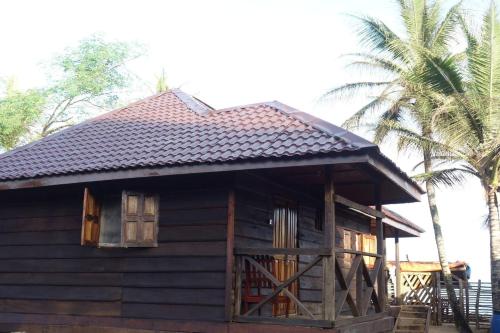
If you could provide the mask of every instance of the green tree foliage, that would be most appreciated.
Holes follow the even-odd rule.
[[[459,5],[454,6],[444,13],[439,1],[413,0],[398,0],[400,20],[405,31],[404,35],[398,35],[383,22],[371,17],[358,18],[360,23],[358,33],[362,44],[369,47],[369,51],[355,54],[351,65],[363,69],[366,74],[375,74],[375,78],[360,82],[348,83],[329,92],[327,96],[345,98],[363,91],[375,97],[352,116],[344,125],[349,128],[356,128],[363,124],[372,125],[375,142],[380,143],[395,138],[399,150],[412,151],[422,157],[425,172],[431,174],[434,170],[433,157],[439,155],[450,155],[448,151],[437,142],[440,136],[433,126],[436,110],[441,105],[443,97],[453,92],[448,81],[435,79],[441,76],[435,64],[447,69],[450,74],[448,80],[455,83],[455,89],[462,93],[461,78],[457,73],[456,61],[460,56],[449,53],[460,18]],[[447,291],[453,311],[457,328],[462,332],[471,332],[459,308],[445,251],[444,239],[441,228],[435,193],[435,185],[431,180],[425,182],[430,213],[432,218],[439,259],[442,268]]]
[[[10,79],[6,84],[4,95],[0,98],[0,148],[4,150],[9,150],[16,146],[20,141],[22,137],[26,135],[31,127],[36,121],[41,114],[46,101],[44,95],[40,91],[34,90],[20,91],[15,88],[13,79]]]
[[[46,136],[56,131],[73,124],[74,120],[78,119],[88,108],[106,108],[114,106],[118,99],[120,92],[130,84],[132,77],[125,65],[130,61],[140,56],[140,46],[122,42],[111,42],[104,40],[103,36],[95,35],[79,42],[76,47],[66,49],[64,53],[56,57],[50,65],[51,77],[49,87],[46,88],[47,102],[41,123],[40,137]]]

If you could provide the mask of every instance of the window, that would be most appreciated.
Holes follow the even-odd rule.
[[[105,247],[152,247],[157,246],[159,207],[159,199],[158,195],[132,191],[122,191],[121,195],[108,195],[98,198],[86,187],[84,194],[84,204],[82,226],[82,245]]]
[[[343,246],[344,249],[348,249],[370,253],[377,254],[377,243],[375,235],[361,233],[353,230],[343,228],[339,228],[340,237],[342,238]],[[345,252],[343,256],[344,260],[344,267],[350,267],[354,255]],[[364,256],[364,260],[366,264],[369,268],[373,268],[376,257]]]
[[[362,244],[362,248],[363,252],[372,253],[376,254],[377,252],[377,240],[375,235],[367,234],[363,234]],[[374,266],[375,261],[375,257],[368,256],[364,256],[364,260],[368,267],[371,268]]]
[[[343,248],[346,249],[352,250],[352,235],[351,231],[344,229],[343,232]],[[351,253],[344,253],[344,263],[345,267],[350,267],[353,256]]]

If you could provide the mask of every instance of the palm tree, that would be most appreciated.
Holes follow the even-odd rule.
[[[436,107],[442,103],[441,95],[453,94],[448,83],[440,84],[444,80],[432,80],[440,75],[432,64],[436,63],[444,68],[453,67],[456,62],[456,56],[448,54],[459,19],[459,6],[455,5],[443,15],[439,1],[413,0],[398,0],[401,20],[406,31],[406,36],[400,37],[381,21],[368,17],[358,18],[360,22],[359,36],[362,44],[371,46],[368,52],[354,54],[354,59],[351,64],[370,71],[385,79],[350,83],[331,90],[325,95],[339,98],[348,97],[363,90],[376,96],[344,123],[346,128],[357,128],[362,123],[372,123],[374,130],[374,142],[380,143],[395,135],[397,139],[398,149],[417,152],[424,160],[423,166],[426,173],[433,173],[433,157],[446,153],[441,151],[441,146],[435,144],[436,136],[433,126],[433,119]],[[456,328],[462,332],[471,332],[458,304],[447,259],[436,200],[434,182],[426,181],[427,198],[434,229],[435,238],[447,292],[453,310]],[[459,85],[460,77],[451,76],[448,78]]]
[[[498,204],[498,194],[500,190],[500,23],[493,0],[483,18],[480,34],[476,36],[462,16],[461,24],[468,43],[466,51],[466,64],[446,68],[437,62],[432,64],[440,74],[435,79],[449,86],[453,93],[442,97],[442,103],[434,118],[434,126],[441,134],[441,148],[448,151],[450,155],[434,156],[435,161],[445,164],[443,169],[423,176],[436,184],[443,183],[453,185],[469,175],[477,177],[480,181],[485,193],[485,202],[488,208],[488,222],[490,234],[491,273],[493,305],[494,313],[500,314],[500,239],[500,222]],[[462,82],[450,81],[449,77],[460,77]]]

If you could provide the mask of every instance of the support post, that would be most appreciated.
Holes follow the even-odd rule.
[[[382,265],[378,273],[377,284],[377,292],[380,304],[381,309],[384,310],[386,302],[386,289],[385,272],[386,268],[385,257],[385,247],[384,230],[382,219],[381,217],[376,217],[376,226],[377,248],[377,254],[381,255]],[[375,190],[375,202],[377,211],[382,212],[382,208],[380,196],[380,185],[376,183]]]
[[[475,325],[478,330],[480,328],[479,319],[479,303],[481,292],[481,281],[480,279],[478,280],[476,297],[475,310]]]
[[[395,245],[395,273],[396,277],[395,286],[395,290],[396,304],[400,306],[402,302],[401,297],[401,274],[400,257],[399,236],[399,231],[397,228],[395,231],[395,239],[394,237]]]
[[[230,189],[228,196],[227,224],[226,251],[226,265],[225,288],[225,321],[231,321],[233,316],[233,286],[234,252],[235,217],[235,194],[233,189]]]
[[[335,271],[335,235],[336,231],[335,220],[335,193],[333,181],[333,168],[328,165],[325,169],[324,198],[324,247],[329,249],[330,255],[323,258],[323,316],[324,320],[333,321],[335,320],[335,284],[336,280]]]

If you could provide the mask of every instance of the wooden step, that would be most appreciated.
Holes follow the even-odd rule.
[[[423,324],[424,326],[426,322],[426,318],[400,317],[399,319],[399,323],[405,325],[418,325]]]
[[[398,325],[396,329],[397,330],[407,330],[415,332],[424,332],[425,330],[425,324],[421,325]]]
[[[427,307],[427,305],[417,304],[405,304],[401,306],[404,308],[419,308],[426,309]]]
[[[426,333],[427,326],[429,318],[428,313],[429,315],[430,307],[424,306],[402,305],[395,324],[395,326],[393,329],[393,333]]]
[[[421,312],[417,312],[403,311],[405,312],[400,312],[399,317],[402,318],[421,318],[425,319],[427,317],[427,313]]]
[[[417,306],[405,305],[401,307],[401,311],[421,312],[427,312],[427,309],[429,309],[425,306]]]

